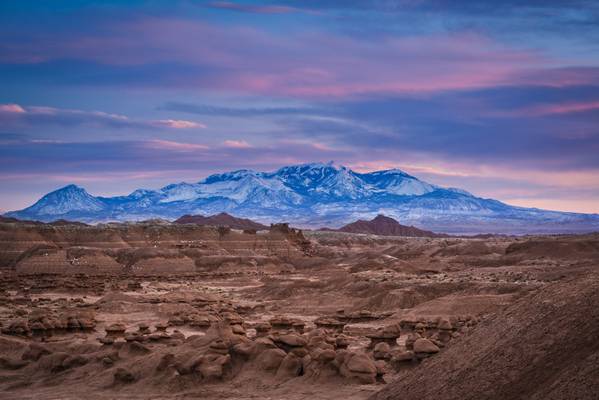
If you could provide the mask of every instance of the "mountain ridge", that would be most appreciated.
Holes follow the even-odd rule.
[[[399,222],[392,218],[379,214],[370,221],[360,220],[350,223],[338,229],[322,228],[320,230],[332,231],[349,233],[370,234],[382,236],[394,236],[417,237],[429,237],[433,238],[442,237],[448,237],[448,235],[440,234],[430,231],[423,230],[412,226],[401,225]]]
[[[550,211],[512,206],[493,199],[484,199],[457,188],[446,188],[423,181],[399,169],[386,170],[362,173],[331,163],[308,163],[282,167],[269,173],[245,169],[210,175],[194,183],[183,182],[167,185],[159,189],[138,189],[128,195],[112,197],[93,196],[79,186],[69,185],[47,194],[34,204],[22,210],[5,213],[6,217],[45,221],[64,219],[89,223],[116,221],[135,221],[159,218],[173,221],[184,215],[210,215],[224,212],[266,224],[273,222],[288,221],[299,227],[314,228],[325,226],[336,228],[358,219],[369,219],[382,214],[416,227],[436,232],[456,234],[501,233],[519,234],[532,233],[567,233],[599,231],[599,215]]]
[[[266,230],[270,227],[245,218],[237,218],[225,212],[210,216],[194,215],[185,215],[172,222],[178,224],[195,224],[200,225],[225,226],[233,229],[256,230]]]

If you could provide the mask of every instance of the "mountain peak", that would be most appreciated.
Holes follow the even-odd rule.
[[[70,184],[61,188],[49,193],[43,196],[38,202],[22,211],[25,216],[31,216],[35,219],[40,217],[44,220],[44,216],[51,215],[58,219],[62,218],[66,214],[80,212],[88,213],[91,212],[98,212],[104,209],[105,205],[102,201],[89,194],[85,189],[74,184]]]
[[[72,192],[87,193],[87,191],[83,188],[74,184],[70,184],[58,189],[51,193],[62,192]]]
[[[388,217],[382,214],[378,214],[375,218],[370,221],[373,222],[384,222],[395,223],[399,223],[398,221],[390,217]]]
[[[305,163],[296,164],[282,167],[275,171],[274,174],[280,175],[290,173],[306,173],[311,171],[334,170],[338,170],[342,168],[335,165],[333,161],[330,161],[326,163],[321,162]]]
[[[393,168],[391,169],[375,171],[370,173],[372,175],[399,175],[410,178],[417,179],[411,175],[402,170],[398,168]]]
[[[241,169],[237,170],[223,173],[215,174],[209,176],[199,182],[201,184],[210,184],[218,182],[227,181],[231,181],[240,180],[248,176],[254,176],[257,174],[255,171],[248,169]]]

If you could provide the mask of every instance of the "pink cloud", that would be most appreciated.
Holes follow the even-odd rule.
[[[558,104],[551,104],[547,105],[539,106],[525,110],[525,113],[532,115],[565,114],[570,113],[575,113],[588,111],[595,110],[599,110],[599,101],[594,101],[590,102],[574,102]]]
[[[184,120],[178,120],[169,119],[165,120],[160,120],[152,121],[151,124],[158,126],[162,126],[175,129],[181,129],[202,128],[206,128],[206,125],[197,122]]]
[[[550,103],[510,110],[502,110],[482,111],[487,115],[495,117],[535,117],[551,115],[556,115],[576,113],[586,112],[595,110],[599,110],[599,101],[589,101],[587,102],[574,102],[554,103]],[[573,132],[569,132],[570,135]]]
[[[202,150],[207,150],[210,148],[205,145],[193,143],[187,143],[165,140],[151,140],[145,143],[145,146],[152,149],[165,150],[180,152],[192,152]]]
[[[505,201],[510,204],[523,207],[527,207],[574,212],[591,213],[599,213],[599,207],[596,198],[582,199],[578,199],[566,198],[562,199],[548,198],[543,198],[541,193],[537,197],[529,198],[505,198]]]
[[[399,163],[387,160],[378,160],[376,161],[364,161],[351,163],[347,165],[356,171],[363,172],[370,172],[382,170],[399,169],[414,175],[425,174],[437,176],[458,177],[465,177],[472,176],[472,172],[456,170],[455,165],[449,166],[443,166],[427,164],[403,163]]]
[[[243,140],[226,140],[222,143],[225,147],[241,149],[253,148],[252,147],[247,141]]]
[[[5,113],[16,113],[21,114],[19,113],[24,113],[25,111],[20,105],[16,104],[1,104],[0,107],[0,112]]]

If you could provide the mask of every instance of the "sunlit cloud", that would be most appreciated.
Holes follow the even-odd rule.
[[[168,119],[162,120],[146,120],[131,118],[124,115],[99,111],[92,111],[73,109],[59,108],[44,106],[23,106],[16,104],[6,104],[0,106],[0,122],[13,123],[44,126],[49,124],[70,125],[84,125],[89,124],[106,125],[110,127],[135,128],[151,129],[156,128],[183,129],[194,129],[206,128],[206,125],[198,122],[183,120]]]
[[[386,160],[380,160],[376,161],[362,161],[354,163],[350,163],[349,166],[355,170],[361,172],[370,172],[382,170],[400,169],[415,175],[423,174],[427,174],[440,176],[463,177],[472,176],[472,173],[457,170],[453,168],[445,168],[437,166],[425,165],[419,165],[407,163],[400,163]]]
[[[178,142],[167,140],[161,140],[157,139],[148,141],[145,145],[146,147],[156,149],[167,150],[179,152],[192,152],[200,150],[208,150],[210,147],[202,144]]]
[[[0,113],[25,113],[25,111],[20,105],[16,104],[0,104]]]
[[[226,140],[222,143],[225,147],[243,149],[251,148],[254,147],[250,145],[247,141],[243,140]]]
[[[163,120],[151,121],[150,123],[158,126],[162,126],[170,128],[179,129],[206,128],[206,125],[197,122],[184,120],[177,120],[169,119],[167,120]]]

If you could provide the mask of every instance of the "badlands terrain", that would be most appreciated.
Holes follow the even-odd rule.
[[[519,237],[485,236],[475,238],[382,236],[332,231],[298,231],[282,223],[256,230],[246,221],[243,229],[197,225],[192,218],[174,223],[155,221],[90,226],[65,222],[42,224],[3,219],[0,225],[0,399],[156,399],[173,398],[244,399],[596,399],[599,390],[599,234]]]

